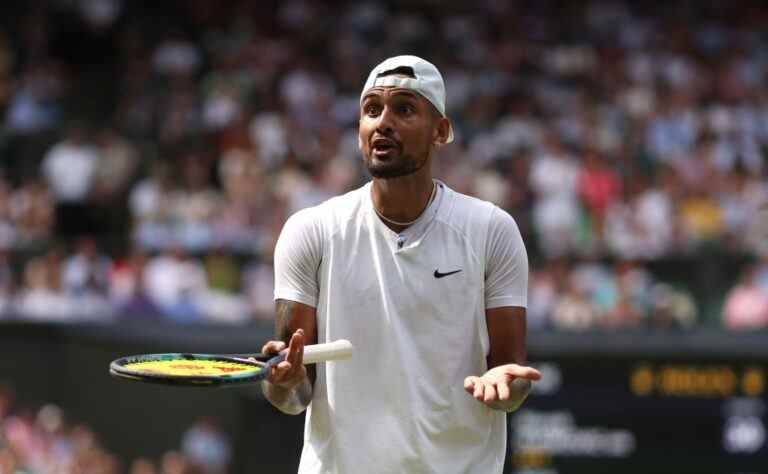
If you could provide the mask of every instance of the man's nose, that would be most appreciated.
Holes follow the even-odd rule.
[[[394,121],[394,117],[392,112],[389,107],[384,107],[381,113],[378,118],[376,126],[377,131],[383,134],[389,134],[393,131]]]

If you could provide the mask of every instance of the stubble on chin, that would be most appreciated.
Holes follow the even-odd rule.
[[[419,167],[419,163],[398,158],[389,162],[381,162],[372,158],[366,160],[366,166],[369,172],[374,178],[381,179],[391,179],[409,175],[414,173],[420,169],[423,164]]]
[[[365,165],[368,171],[374,178],[381,179],[392,179],[410,175],[415,173],[422,169],[426,164],[428,160],[425,158],[419,161],[412,158],[401,155],[391,158],[383,162],[370,155],[364,156]]]

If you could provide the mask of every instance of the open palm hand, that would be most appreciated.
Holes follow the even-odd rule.
[[[516,364],[505,364],[491,369],[481,376],[469,376],[464,380],[464,389],[477,400],[484,403],[492,408],[512,411],[518,408],[525,399],[530,388],[530,382],[541,378],[541,373],[533,368]]]

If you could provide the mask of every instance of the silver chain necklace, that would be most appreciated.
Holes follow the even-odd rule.
[[[435,197],[437,187],[433,180],[433,189],[430,197],[425,207],[419,215],[413,220],[409,222],[400,222],[390,219],[386,217],[376,209],[376,205],[372,201],[372,206],[376,214],[383,220],[391,224],[399,226],[408,226],[414,224],[420,218],[430,205]]]

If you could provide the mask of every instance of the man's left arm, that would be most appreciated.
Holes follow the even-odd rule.
[[[484,374],[474,374],[464,379],[465,390],[478,400],[495,409],[513,412],[521,405],[529,392],[532,380],[538,380],[541,376],[537,370],[526,366],[526,313],[528,286],[528,262],[526,248],[514,219],[506,212],[495,206],[490,217],[485,252],[485,311],[489,345],[487,363],[488,371]]]
[[[465,390],[476,399],[492,408],[508,412],[518,409],[528,395],[533,380],[537,380],[542,376],[536,369],[526,366],[526,309],[522,307],[506,306],[486,310],[486,318],[490,347],[487,363],[489,370],[481,376],[468,376],[464,383]]]

